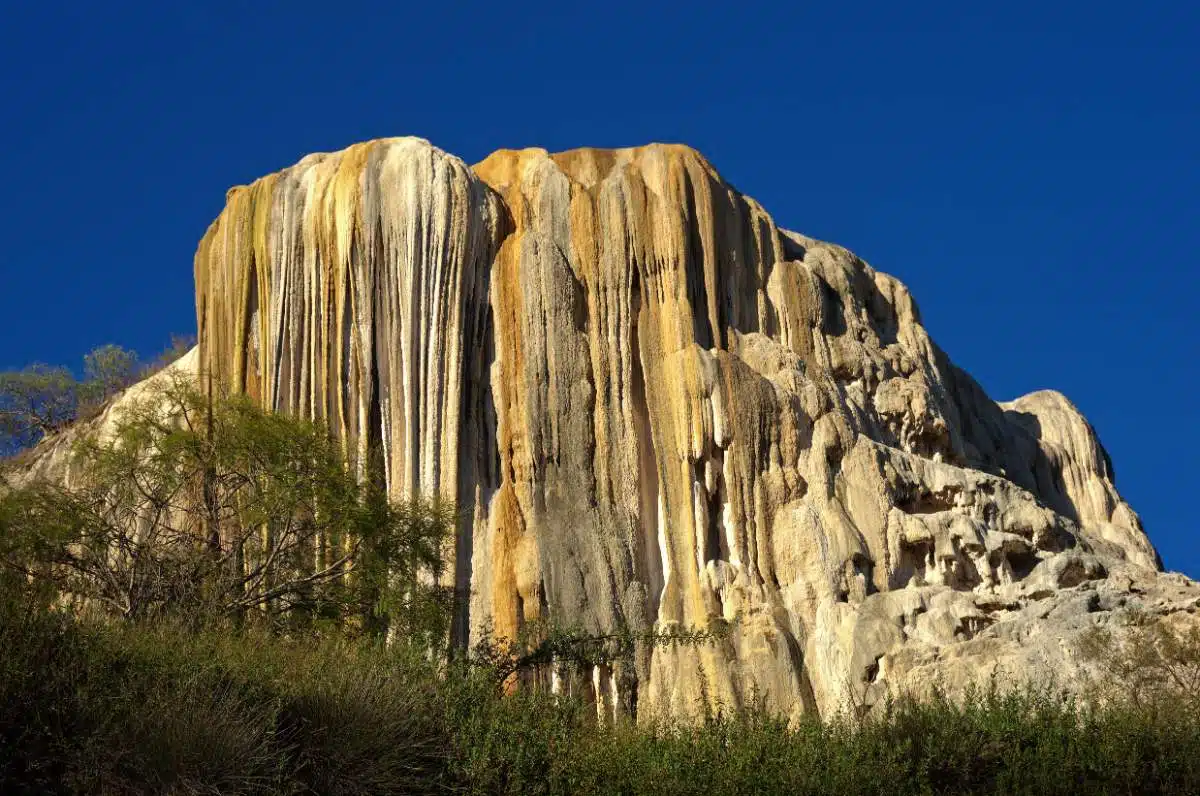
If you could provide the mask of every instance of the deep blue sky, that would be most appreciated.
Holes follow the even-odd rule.
[[[1101,3],[801,3],[676,3],[479,3],[195,3],[10,3],[0,23],[0,369],[39,361],[77,365],[86,350],[110,341],[153,355],[173,333],[193,333],[192,254],[230,187],[290,164],[305,154],[379,136],[417,134],[473,163],[499,147],[616,146],[675,140],[696,146],[734,185],[763,202],[780,224],[845,246],[910,285],[933,337],[1000,401],[1047,386],[1063,390],[1090,418],[1115,461],[1118,486],[1142,516],[1168,567],[1200,577],[1200,543],[1194,506],[1200,477],[1196,316],[1200,207],[1200,14],[1195,3]]]

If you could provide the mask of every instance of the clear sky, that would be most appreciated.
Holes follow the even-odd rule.
[[[40,361],[77,366],[86,350],[111,341],[153,355],[176,333],[195,332],[191,262],[196,242],[223,205],[225,191],[301,158],[373,137],[414,134],[472,162],[501,147],[622,146],[665,140],[695,145],[737,188],[761,201],[781,225],[841,244],[910,285],[933,337],[999,401],[1048,386],[1065,392],[1090,418],[1115,462],[1118,487],[1139,512],[1168,567],[1199,576],[1200,436],[1196,419],[1200,224],[1200,10],[1195,2],[883,3],[698,2],[414,3],[303,2],[8,3],[0,21],[0,283],[0,369]]]

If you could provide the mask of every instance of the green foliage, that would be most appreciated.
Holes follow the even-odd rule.
[[[162,370],[178,360],[196,345],[196,338],[192,335],[184,335],[172,334],[170,340],[170,345],[153,359],[143,366],[140,378],[146,378]]]
[[[79,384],[68,369],[35,364],[23,370],[0,373],[0,453],[8,454],[35,444],[42,436],[59,431],[75,418],[79,400]]]
[[[672,625],[662,628],[652,627],[636,630],[621,622],[608,632],[591,632],[582,627],[549,620],[527,622],[515,638],[496,637],[490,622],[485,623],[469,657],[472,664],[490,673],[496,681],[502,682],[517,674],[537,672],[555,666],[564,671],[590,676],[593,667],[621,662],[632,664],[638,650],[690,647],[713,643],[728,637],[732,625],[718,618],[705,629]]]
[[[258,635],[191,633],[169,625],[81,626],[60,615],[27,609],[10,601],[0,611],[0,640],[6,652],[0,659],[0,792],[7,794],[103,793],[126,794],[443,793],[448,742],[433,693],[433,673],[421,657],[364,646],[311,642],[297,644]]]
[[[741,794],[831,794],[1193,793],[1200,784],[1200,727],[1180,717],[1115,709],[1096,713],[1043,692],[978,692],[960,705],[940,698],[925,702],[899,702],[864,722],[807,720],[794,725],[758,710],[721,714],[695,726],[672,724],[598,726],[558,704],[534,697],[500,700],[469,714],[458,736],[460,773],[470,793],[547,794],[647,794],[713,796]]]
[[[723,796],[737,794],[1108,794],[1200,793],[1200,725],[1193,714],[1159,705],[1125,703],[1092,710],[1048,691],[981,690],[960,702],[899,700],[860,720],[787,722],[758,708],[710,715],[700,723],[597,724],[593,705],[529,690],[506,696],[491,673],[462,663],[440,669],[413,646],[206,630],[198,633],[171,623],[85,624],[29,604],[23,594],[0,601],[0,790],[6,794],[104,793],[261,794],[301,793],[642,794]]]
[[[79,380],[66,368],[35,364],[18,371],[0,372],[0,455],[12,455],[35,444],[46,435],[55,434],[77,419],[80,414],[92,411],[115,394],[132,384],[138,376],[137,356],[132,352],[111,344],[93,350],[84,357],[85,379]]]
[[[134,383],[137,379],[139,369],[137,355],[133,352],[112,344],[108,344],[93,350],[84,357],[84,380],[81,386],[81,397],[84,401],[96,404],[100,403]]]
[[[550,793],[558,771],[567,763],[565,757],[574,754],[598,737],[594,722],[595,710],[578,700],[558,698],[537,689],[522,689],[505,696],[490,671],[469,666],[452,668],[441,689],[443,715],[452,733],[451,755],[448,765],[451,780],[471,794],[529,794]]]
[[[264,411],[244,395],[210,400],[183,377],[167,380],[160,389],[123,409],[106,436],[81,439],[74,454],[79,475],[70,486],[37,481],[0,496],[0,562],[28,577],[51,582],[61,594],[126,620],[183,614],[197,621],[265,622],[281,630],[340,628],[423,637],[429,644],[446,637],[447,591],[433,585],[442,568],[441,549],[457,518],[452,507],[433,501],[392,502],[378,485],[347,470],[340,444],[316,423]]]

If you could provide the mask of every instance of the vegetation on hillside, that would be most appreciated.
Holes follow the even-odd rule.
[[[46,436],[58,433],[79,419],[89,417],[109,399],[138,380],[160,370],[183,355],[194,344],[191,338],[173,335],[170,347],[147,363],[140,362],[137,353],[110,343],[92,350],[83,358],[83,378],[79,378],[67,367],[35,364],[19,370],[0,371],[0,456],[11,456],[35,445]]]
[[[93,609],[127,620],[184,615],[201,622],[268,622],[285,631],[320,623],[377,634],[389,629],[440,636],[446,593],[433,585],[441,570],[441,547],[455,520],[453,508],[431,501],[391,502],[379,484],[348,469],[340,444],[318,425],[303,419],[265,412],[245,395],[208,399],[187,377],[174,377],[121,409],[105,438],[85,437],[74,448],[76,476],[70,485],[46,481],[31,483],[0,498],[0,559],[11,570],[50,584],[56,591]]]
[[[760,711],[712,714],[700,725],[598,723],[588,704],[527,690],[506,696],[493,677],[466,664],[440,668],[405,645],[383,645],[332,638],[284,638],[247,631],[197,631],[161,623],[84,624],[9,599],[0,614],[0,790],[6,794],[102,793],[123,794],[370,794],[435,793],[508,794],[727,794],[1196,793],[1200,787],[1200,734],[1195,715],[1179,703],[1117,704],[1096,711],[1044,692],[981,692],[961,705],[947,701],[899,702],[862,720],[805,721],[796,726]]]
[[[585,699],[548,694],[532,676],[515,692],[509,687],[520,674],[564,665],[582,676],[595,665],[630,659],[641,645],[706,644],[727,631],[721,627],[656,632],[617,627],[601,634],[533,622],[517,640],[484,636],[472,650],[445,655],[453,593],[438,586],[443,554],[458,518],[452,508],[433,501],[389,499],[372,462],[348,470],[342,444],[317,423],[268,413],[241,396],[207,397],[186,381],[168,377],[157,392],[114,419],[109,436],[79,440],[73,484],[34,482],[0,488],[0,791],[11,794],[470,794],[1200,793],[1200,637],[1137,618],[1126,643],[1097,632],[1091,651],[1111,672],[1101,700],[1085,705],[1051,691],[983,689],[962,701],[898,699],[871,712],[791,723],[760,708],[729,712],[700,705],[700,723],[601,721]],[[39,383],[44,426],[25,412],[30,433],[49,433],[80,406],[79,382],[32,368],[25,383]],[[127,384],[128,368],[116,354],[88,368],[97,397]]]

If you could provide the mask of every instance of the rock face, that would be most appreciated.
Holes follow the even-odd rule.
[[[270,409],[326,419],[363,469],[369,449],[382,451],[381,472],[393,495],[428,494],[470,502],[481,487],[497,483],[494,413],[491,409],[487,365],[492,347],[488,282],[491,264],[507,227],[500,200],[465,164],[418,139],[396,139],[356,145],[339,153],[310,155],[291,168],[228,192],[226,209],[207,231],[196,254],[197,319],[201,370],[227,388],[252,394]],[[464,551],[453,569],[464,594],[469,586],[470,525],[455,546]],[[465,612],[461,612],[456,633],[465,638]]]
[[[547,610],[601,628],[612,622],[705,625],[714,614],[736,622],[732,640],[718,647],[654,651],[632,672],[598,672],[603,694],[638,692],[650,704],[685,711],[700,696],[738,705],[756,692],[779,708],[833,710],[851,689],[882,691],[885,673],[897,680],[900,654],[909,668],[1023,610],[1025,589],[1076,586],[1113,568],[1155,569],[1157,558],[1132,511],[1116,495],[1106,457],[1087,423],[1062,396],[1043,392],[1001,408],[932,344],[905,287],[839,248],[779,229],[762,208],[727,185],[700,155],[684,147],[654,146],[619,151],[497,152],[474,168],[504,199],[515,225],[494,263],[492,289],[497,359],[494,381],[503,479],[475,545],[475,616],[490,614],[505,631]],[[972,674],[1003,656],[982,652]]]
[[[85,477],[74,454],[74,446],[87,436],[102,442],[111,442],[123,413],[133,406],[149,403],[160,405],[162,392],[176,379],[190,380],[195,378],[199,370],[198,353],[194,347],[178,359],[154,374],[131,386],[108,401],[95,416],[69,426],[59,433],[45,439],[27,455],[20,456],[18,466],[0,474],[0,487],[7,481],[19,485],[44,480],[72,486],[82,483]]]
[[[732,189],[700,155],[687,147],[658,145],[623,150],[498,151],[472,168],[418,139],[388,139],[318,156],[229,193],[227,207],[201,242],[195,261],[200,372],[276,409],[327,418],[360,468],[377,467],[393,494],[438,493],[468,509],[455,543],[453,576],[461,598],[455,634],[463,644],[490,622],[501,636],[547,615],[598,631],[622,621],[636,628],[706,625],[716,616],[733,622],[728,639],[706,647],[642,650],[631,665],[597,670],[589,684],[602,710],[692,712],[705,700],[732,706],[759,698],[786,713],[838,710],[849,699],[871,701],[890,688],[959,687],[994,671],[1018,678],[1067,680],[1087,666],[1074,652],[1078,635],[1136,605],[1157,612],[1196,611],[1200,590],[1181,576],[1165,575],[1136,515],[1115,491],[1111,466],[1091,427],[1063,395],[1044,391],[998,405],[931,342],[907,288],[843,249],[779,228],[762,206]],[[371,446],[382,449],[382,462],[366,461]]]

